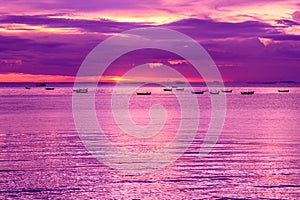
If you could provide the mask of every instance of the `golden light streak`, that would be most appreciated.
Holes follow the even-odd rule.
[[[0,82],[72,82],[74,81],[74,77],[68,76],[50,75],[36,75],[32,74],[14,73],[9,73],[7,74],[0,74]]]
[[[9,73],[7,74],[0,74],[0,82],[72,82],[76,81],[74,76],[52,75],[37,75],[33,74],[15,73]],[[184,82],[185,80],[178,78],[166,78],[168,79],[161,77],[126,77],[126,79],[121,77],[122,76],[102,76],[100,80],[98,76],[89,76],[87,77],[80,77],[76,79],[77,81],[82,82],[99,82],[97,81],[104,82]],[[202,82],[203,80],[199,78],[192,77],[190,78],[185,78],[190,82]]]
[[[2,28],[0,28],[0,32],[9,33],[25,33],[29,32],[34,33],[32,32],[39,33],[46,33],[63,34],[74,34],[82,32],[79,30],[81,29],[73,28],[55,28],[43,26],[35,26],[23,24],[1,24]]]
[[[76,77],[72,76],[54,75],[37,75],[33,74],[15,73],[9,73],[7,74],[0,74],[0,82],[74,82]],[[86,77],[78,77],[76,80],[80,82],[98,82],[99,78],[100,77],[94,76],[90,76]],[[125,80],[121,78],[123,77],[115,76],[102,76],[101,81],[110,82],[124,81]]]
[[[78,13],[77,19],[78,18],[90,20],[95,20],[106,19],[119,22],[140,23],[154,25],[159,25],[169,23],[184,18],[184,16],[174,13],[169,13],[164,11],[150,10],[131,10],[133,11],[128,10],[126,11],[109,11],[111,12],[105,11],[89,13]]]

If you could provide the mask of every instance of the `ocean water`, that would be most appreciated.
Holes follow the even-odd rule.
[[[47,91],[42,88],[34,87],[28,91],[23,87],[0,87],[0,199],[155,199],[263,199],[297,199],[300,195],[300,88],[291,86],[289,93],[277,93],[277,87],[254,87],[255,95],[241,95],[240,91],[248,91],[247,87],[232,87],[233,93],[227,94],[226,118],[220,138],[209,156],[199,159],[199,151],[211,119],[211,96],[207,93],[197,96],[199,105],[200,116],[197,134],[189,148],[175,161],[164,168],[145,173],[134,173],[122,172],[96,159],[85,147],[76,129],[72,111],[72,87],[63,85],[52,91]],[[142,126],[152,123],[148,113],[151,105],[160,104],[166,110],[166,118],[165,125],[161,131],[152,137],[148,138],[137,138],[124,134],[112,116],[111,100],[112,86],[97,87],[95,105],[97,118],[107,137],[120,151],[140,153],[152,152],[162,148],[175,137],[177,128],[179,129],[181,109],[195,109],[187,107],[181,107],[176,97],[181,96],[184,102],[189,102],[192,95],[188,87],[183,91],[163,92],[161,87],[151,87],[152,96],[138,96],[134,94],[130,97],[129,113],[135,124]],[[125,87],[116,93],[116,98],[121,99],[125,97],[127,91]],[[84,109],[84,102],[93,97],[91,93],[81,94]],[[123,110],[128,108],[117,104],[115,109]],[[183,134],[189,134],[191,130],[184,130]],[[182,150],[180,144],[177,151]]]

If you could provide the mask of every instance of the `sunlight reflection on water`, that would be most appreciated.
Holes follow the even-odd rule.
[[[299,111],[300,107],[300,89],[294,88],[292,92],[285,94],[278,94],[275,88],[256,88],[257,93],[252,96],[243,96],[239,93],[245,88],[233,88],[233,93],[227,95],[228,103],[226,120],[222,134],[215,148],[207,158],[198,159],[198,152],[208,127],[210,116],[210,104],[209,95],[205,94],[199,97],[201,117],[199,130],[193,143],[183,156],[166,168],[148,174],[138,175],[120,173],[98,162],[84,147],[75,129],[72,114],[72,88],[62,87],[52,91],[46,91],[35,88],[28,91],[22,88],[0,88],[0,194],[0,198],[35,198],[84,199],[88,198],[99,199],[173,199],[232,198],[261,198],[296,199],[299,194],[299,186],[300,161],[299,157],[300,141]],[[98,119],[106,123],[105,129],[111,134],[109,138],[126,151],[149,151],[159,148],[172,139],[174,132],[178,127],[178,112],[173,105],[177,103],[172,96],[161,92],[161,88],[151,88],[155,94],[151,98],[155,101],[165,102],[170,118],[166,126],[168,131],[146,140],[134,140],[119,133],[113,126],[114,122],[104,117],[110,113],[106,105],[97,104]],[[131,114],[135,117],[136,123],[147,123],[149,119],[138,110],[144,105],[148,108],[147,101],[138,101],[142,103],[132,105]],[[106,98],[102,93],[110,93],[111,87],[99,88],[97,98]],[[179,91],[189,100],[190,91]]]

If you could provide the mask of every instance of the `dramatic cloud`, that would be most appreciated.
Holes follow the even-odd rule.
[[[226,22],[220,22],[212,20],[190,19],[186,19],[164,25],[165,27],[172,28],[185,33],[191,35],[195,38],[200,38],[204,39],[211,38],[217,38],[221,39],[235,37],[245,38],[262,36],[271,33],[279,33],[275,28],[268,24],[255,21],[250,21],[234,23]]]
[[[22,8],[28,8],[40,10],[40,9],[47,10],[66,10],[79,11],[85,11],[108,10],[120,10],[136,8],[136,9],[140,9],[145,5],[143,4],[146,4],[139,0],[132,0],[128,1],[120,0],[88,0],[84,1],[80,0],[72,0],[72,2],[68,1],[54,0],[43,0],[39,1],[33,0],[29,0],[25,1],[21,0],[11,0],[3,2],[3,0],[2,1],[3,5],[4,3],[4,8],[7,7],[13,7],[18,10],[18,5]],[[153,5],[158,3],[160,1],[154,0],[150,1],[148,1],[146,5],[153,4]]]
[[[0,23],[5,24],[24,24],[34,26],[42,26],[52,28],[77,28],[85,31],[105,33],[111,33],[120,32],[132,28],[136,27],[141,26],[141,24],[135,23],[121,23],[114,21],[104,19],[94,20],[73,19],[59,18],[52,17],[48,16],[41,15],[33,16],[10,15],[0,17]]]
[[[6,1],[0,0],[1,5],[0,28],[0,74],[7,74],[3,78],[7,79],[10,75],[22,79],[36,75],[54,76],[69,79],[75,75],[80,65],[91,50],[102,41],[112,35],[132,28],[153,26],[168,28],[179,31],[193,38],[203,45],[218,65],[223,77],[227,80],[299,80],[300,50],[300,15],[298,1],[290,0],[279,1],[267,0],[259,0],[249,1],[243,0],[235,1],[211,0],[207,1],[181,0],[130,1],[116,0],[111,1],[105,0],[101,1],[97,0],[82,1],[76,0],[71,2],[58,0],[36,1],[30,0],[26,1],[14,0]],[[148,49],[130,53],[116,60],[106,72],[107,77],[115,77],[126,72],[131,67],[146,63],[154,69],[162,64],[171,66],[188,76],[195,77],[195,73],[191,68],[190,64],[183,59],[171,53]]]

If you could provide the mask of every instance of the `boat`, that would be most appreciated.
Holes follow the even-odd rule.
[[[32,89],[29,87],[25,87],[25,89]]]
[[[136,92],[137,95],[151,95],[151,92]]]
[[[172,88],[164,88],[163,91],[172,91]]]
[[[285,90],[278,90],[278,92],[289,92],[289,89]]]
[[[204,94],[205,91],[192,91],[192,94]]]
[[[36,86],[39,87],[45,87],[46,85],[46,83],[44,82],[40,83],[36,83]]]
[[[216,95],[220,93],[220,91],[210,91],[210,94]]]
[[[232,90],[220,90],[224,93],[232,93]]]
[[[183,91],[185,89],[183,88],[176,88],[176,91]]]
[[[88,88],[85,88],[81,89],[74,89],[72,90],[76,93],[88,93]]]
[[[173,85],[172,88],[177,88],[178,86]]]
[[[52,87],[49,87],[45,88],[45,90],[54,90],[56,89]]]
[[[244,92],[241,92],[242,95],[250,95],[254,94],[254,91],[248,91]]]

